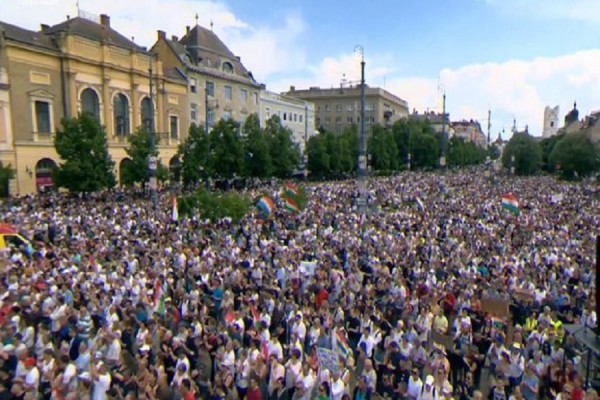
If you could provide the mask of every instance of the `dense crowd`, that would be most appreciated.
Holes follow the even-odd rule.
[[[1,222],[12,224],[34,241],[33,248],[8,248],[0,256],[0,399],[217,399],[221,400],[344,399],[598,399],[594,390],[585,390],[580,353],[564,325],[595,326],[594,247],[600,224],[600,202],[594,186],[562,183],[548,177],[497,177],[493,181],[480,171],[465,173],[411,173],[369,181],[369,209],[365,215],[356,210],[356,181],[305,185],[309,200],[306,209],[297,215],[278,210],[267,219],[252,211],[241,223],[204,221],[201,215],[172,220],[169,193],[164,193],[156,210],[145,198],[125,192],[108,192],[79,199],[55,194],[9,200],[0,206]],[[503,210],[500,198],[507,193],[515,194],[521,204],[518,216]],[[339,362],[326,368],[319,349],[329,349]],[[282,186],[272,185],[249,193],[269,192],[276,200]],[[507,304],[507,316],[498,305]]]

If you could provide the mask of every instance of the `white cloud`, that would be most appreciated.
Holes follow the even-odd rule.
[[[523,129],[527,124],[532,135],[541,135],[544,106],[560,105],[561,116],[565,115],[576,100],[582,116],[600,107],[600,50],[589,50],[552,58],[538,58],[531,60],[512,60],[501,63],[489,63],[468,65],[457,69],[445,69],[440,72],[439,81],[447,94],[447,109],[453,120],[464,119],[477,119],[486,127],[488,107],[492,109],[492,136],[496,137],[499,131],[505,128],[507,137],[515,118],[519,129]],[[402,77],[390,70],[382,71],[382,62],[376,57],[371,60],[367,59],[367,83],[376,86],[383,86],[383,76],[387,76],[386,89],[407,100],[411,109],[442,111],[442,101],[438,78],[420,77]],[[303,76],[296,79],[289,77],[271,86],[278,90],[286,90],[289,84],[295,85],[298,89],[313,86],[329,87],[338,85],[343,72],[353,71],[352,80],[358,76],[358,63],[351,53],[334,58],[327,58],[317,65],[309,68],[311,76]]]
[[[504,12],[514,15],[525,16],[529,18],[538,18],[556,20],[570,20],[591,23],[596,23],[600,22],[600,1],[596,0],[478,0],[488,4]]]
[[[206,0],[105,0],[101,1],[89,0],[79,0],[81,9],[94,15],[107,14],[111,17],[111,26],[126,37],[134,37],[136,43],[149,48],[156,41],[156,30],[163,30],[169,35],[183,36],[186,25],[192,26],[196,23],[194,15],[198,14],[199,24],[207,28],[213,23],[215,32],[254,74],[258,80],[263,80],[273,73],[294,71],[304,64],[306,56],[299,38],[304,30],[304,23],[301,17],[295,14],[282,17],[278,26],[266,25],[258,26],[240,19],[223,2]],[[38,30],[41,23],[54,24],[64,21],[67,15],[73,17],[77,15],[76,0],[17,0],[13,2],[2,0],[2,13],[0,19],[29,29]]]

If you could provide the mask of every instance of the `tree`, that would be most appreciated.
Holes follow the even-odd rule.
[[[327,146],[325,142],[325,138],[326,134],[320,133],[317,135],[313,136],[308,140],[306,150],[308,158],[308,168],[313,178],[319,179],[323,179],[329,176],[330,170],[330,162],[329,155],[327,151]]]
[[[128,137],[129,146],[125,149],[131,161],[124,166],[122,177],[122,184],[127,185],[141,184],[144,188],[149,179],[149,158],[151,155],[157,159],[157,169],[156,173],[157,177],[164,176],[166,169],[158,159],[159,153],[158,149],[159,137],[155,135],[154,151],[151,151],[150,141],[151,137],[149,132],[145,128],[140,128]]]
[[[458,137],[451,137],[449,144],[450,144],[448,158],[448,164],[451,166],[461,167],[480,164],[484,162],[488,152],[471,141],[465,141],[464,138]]]
[[[496,144],[493,144],[488,147],[487,156],[489,156],[491,160],[497,160],[499,157],[500,159],[501,152],[499,148]]]
[[[239,132],[239,124],[233,120],[229,119],[222,119],[214,126],[209,135],[210,147],[209,161],[211,170],[218,176],[226,179],[230,179],[237,175],[242,175],[244,166],[244,149]]]
[[[8,197],[9,193],[9,186],[10,180],[15,177],[15,171],[10,164],[5,166],[0,160],[0,198]]]
[[[410,141],[411,143],[411,163],[417,168],[435,168],[438,166],[439,156],[439,142],[433,134],[427,133],[412,132]]]
[[[189,127],[188,135],[183,143],[179,145],[177,156],[181,162],[181,177],[185,186],[188,187],[195,185],[209,173],[208,169],[208,151],[209,141],[204,129],[193,124]]]
[[[246,215],[251,205],[250,199],[243,195],[233,191],[224,193],[213,192],[209,192],[203,189],[201,189],[196,192],[188,196],[182,197],[178,199],[178,210],[181,215],[191,215],[197,211],[201,214],[203,219],[208,219],[213,222],[217,222],[225,218],[231,218],[232,222],[237,223]]]
[[[397,170],[399,165],[399,153],[398,148],[393,131],[387,130],[379,125],[374,125],[372,129],[371,135],[369,139],[369,153],[371,156],[371,164],[374,170],[385,171],[390,171]]]
[[[600,155],[592,142],[588,136],[582,133],[567,134],[557,142],[549,156],[549,165],[560,165],[560,173],[562,178],[570,180],[580,177],[588,176],[594,172],[598,171],[600,167],[599,159]]]
[[[280,178],[286,178],[291,176],[300,163],[300,155],[298,147],[294,142],[292,138],[292,131],[281,124],[281,121],[277,115],[273,115],[266,123],[265,134],[268,140],[273,169],[273,176]]]
[[[550,137],[542,139],[539,143],[541,149],[542,159],[542,169],[548,172],[554,172],[555,170],[556,164],[550,163],[549,158],[555,146],[560,140],[564,138],[564,133],[559,135],[554,135]]]
[[[244,137],[245,161],[245,173],[249,176],[264,178],[271,176],[273,169],[269,145],[268,140],[261,128],[258,116],[252,113],[246,120],[242,129]]]
[[[56,134],[54,141],[54,146],[62,161],[54,173],[54,182],[59,187],[63,187],[74,193],[91,192],[113,187],[116,183],[114,172],[114,163],[109,154],[108,149],[107,136],[105,131],[96,118],[89,114],[83,113],[76,118],[70,119],[65,119],[61,121],[62,128]]]
[[[540,168],[542,160],[542,155],[540,147],[528,133],[524,132],[515,134],[513,136],[507,144],[502,155],[502,162],[505,168],[513,168],[516,175],[532,175],[538,172]]]

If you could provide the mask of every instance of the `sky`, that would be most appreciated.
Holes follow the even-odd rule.
[[[276,92],[287,91],[291,85],[298,88],[339,86],[342,79],[357,82],[360,78],[360,48],[366,62],[365,77],[368,85],[382,87],[407,101],[411,111],[442,111],[442,95],[446,93],[446,109],[452,120],[477,119],[487,130],[489,109],[492,138],[504,130],[503,138],[508,139],[514,120],[519,131],[527,127],[533,135],[541,135],[544,106],[560,106],[561,122],[576,100],[581,117],[600,108],[600,4],[599,0],[250,0],[14,0],[0,0],[0,20],[38,31],[40,24],[55,24],[77,15],[79,9],[91,14],[108,14],[111,18],[111,26],[140,45],[151,47],[159,30],[181,37],[187,25],[199,24],[213,29],[261,83]]]

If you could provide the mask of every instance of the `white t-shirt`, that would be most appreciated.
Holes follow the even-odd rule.
[[[110,387],[111,379],[110,375],[107,372],[106,374],[100,375],[98,377],[94,382],[94,387],[92,396],[92,400],[106,400],[107,396],[106,394]]]
[[[31,370],[29,370],[25,377],[25,384],[28,388],[32,388],[32,392],[34,393],[38,393],[39,389],[40,377],[40,372],[37,367],[34,366]]]

